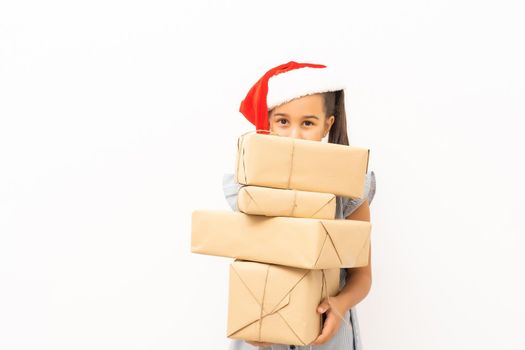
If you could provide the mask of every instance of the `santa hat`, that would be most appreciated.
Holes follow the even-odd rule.
[[[239,111],[256,127],[257,133],[261,130],[269,130],[268,115],[268,110],[297,98],[308,95],[318,93],[341,90],[345,88],[344,84],[340,78],[330,69],[326,66],[321,64],[291,62],[280,65],[269,70],[253,85],[240,105]]]

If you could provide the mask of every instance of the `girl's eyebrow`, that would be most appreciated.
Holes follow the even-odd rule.
[[[318,116],[314,115],[304,115],[303,118],[314,118],[318,120],[321,119]],[[289,115],[285,113],[276,113],[272,115],[275,116],[280,116],[289,117]]]

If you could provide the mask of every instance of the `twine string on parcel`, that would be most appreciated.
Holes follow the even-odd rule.
[[[264,284],[262,300],[260,310],[259,322],[258,339],[259,343],[261,340],[261,336],[263,317],[264,308],[265,300],[266,289],[268,280],[269,271],[270,269],[270,265],[267,266],[265,281]]]
[[[295,147],[295,139],[292,138],[291,140],[292,146],[290,159],[289,174],[288,173],[287,189],[291,189],[290,186],[291,178],[293,170],[294,153]]]
[[[293,198],[293,202],[289,216],[292,217],[294,216],[295,209],[297,206],[297,192],[295,189],[293,192],[294,196]]]
[[[257,133],[261,131],[267,134],[272,135],[278,136],[275,132],[263,129],[257,129],[255,130],[246,132],[241,135],[238,139],[238,141],[240,144],[238,143],[238,148],[242,150],[242,154],[241,157],[243,169],[244,177],[244,181],[245,185],[247,183],[246,172],[246,168],[244,158],[245,151],[244,148],[244,141],[245,137],[244,136],[248,134]]]
[[[346,320],[338,311],[332,304],[330,296],[328,292],[328,286],[327,279],[325,273],[325,269],[322,269],[322,284],[321,301],[325,296],[327,301],[330,306],[330,310],[336,314],[352,332],[353,329],[351,323]],[[260,303],[258,335],[258,342],[262,341],[261,336],[262,328],[262,324],[265,317],[264,307],[265,305],[265,298],[268,280],[268,277],[270,266],[268,266],[264,283],[262,299],[261,303]],[[271,310],[267,310],[267,314],[273,313],[278,306],[280,302],[273,306],[275,307]],[[302,280],[306,275],[301,278]],[[321,330],[322,333],[322,327]]]

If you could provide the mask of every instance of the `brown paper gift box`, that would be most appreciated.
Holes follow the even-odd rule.
[[[334,194],[272,188],[255,186],[242,186],[238,192],[237,201],[238,207],[241,212],[254,215],[279,216],[326,219],[334,219],[336,210],[336,198]]]
[[[322,321],[321,316],[316,310],[318,305],[326,295],[333,296],[337,294],[339,289],[339,269],[309,270],[241,260],[236,260],[230,264],[230,275],[227,332],[228,337],[238,339],[284,344],[307,345],[317,338],[322,329]]]
[[[225,211],[197,210],[192,213],[192,252],[201,254],[221,256],[308,269],[349,268],[368,265],[371,227],[370,222],[354,220],[326,220],[306,218],[276,217],[270,217]]]
[[[365,176],[367,172],[369,155],[369,149],[357,147],[271,135],[249,133],[241,136],[238,140],[235,174],[236,180],[239,184],[327,193],[353,198],[363,198],[364,192]]]

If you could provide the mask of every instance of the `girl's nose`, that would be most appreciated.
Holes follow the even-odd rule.
[[[299,129],[300,128],[292,128],[290,132],[290,133],[289,137],[296,138],[303,138],[301,137],[301,133]]]

